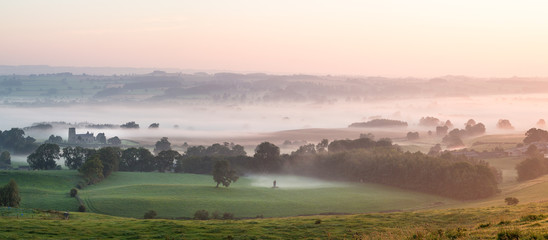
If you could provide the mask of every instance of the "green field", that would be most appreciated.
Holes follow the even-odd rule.
[[[142,218],[144,213],[149,210],[155,210],[159,217],[167,218],[192,217],[195,211],[202,209],[212,212],[217,211],[221,213],[228,212],[232,213],[237,217],[255,217],[259,215],[266,217],[275,217],[330,213],[357,213],[402,210],[418,209],[440,204],[451,203],[455,200],[373,184],[345,183],[326,183],[319,180],[282,176],[270,176],[277,180],[279,188],[273,189],[268,185],[255,186],[257,180],[253,178],[243,177],[228,188],[216,188],[211,176],[187,174],[117,172],[99,184],[87,187],[79,193],[89,210],[94,212],[118,216]],[[303,187],[297,185],[302,183]]]
[[[211,176],[186,174],[116,172],[103,182],[86,188],[79,193],[89,210],[109,215],[73,212],[79,203],[68,195],[68,191],[80,180],[76,171],[63,170],[59,171],[0,171],[0,181],[6,183],[12,177],[20,186],[23,209],[0,208],[0,239],[95,239],[99,238],[134,239],[138,238],[147,239],[496,239],[497,234],[511,233],[519,235],[521,239],[543,239],[548,236],[548,203],[544,201],[548,198],[548,176],[521,183],[508,183],[502,186],[502,193],[492,198],[466,202],[462,202],[371,184],[329,182],[288,176],[244,177],[229,188],[215,188]],[[172,220],[168,218],[189,217],[198,209],[234,213],[235,217],[254,217],[261,214],[265,217],[245,220],[211,220],[205,221],[183,220]],[[33,211],[29,208],[71,210],[70,220],[62,220],[62,213]],[[324,212],[356,213],[388,211],[397,209],[406,210],[402,212],[360,214],[354,215],[316,215]],[[159,220],[142,220],[143,213],[151,208],[158,212]],[[521,202],[516,206],[506,206],[503,198],[508,196],[517,197]],[[266,185],[275,177],[280,188],[273,189]],[[301,214],[317,214],[303,217],[281,217]],[[436,210],[420,210],[427,207],[440,208]]]
[[[69,220],[62,220],[61,214],[47,213],[40,213],[30,217],[0,216],[0,239],[158,239],[496,239],[498,235],[508,234],[517,238],[500,238],[504,239],[545,239],[548,235],[548,216],[544,215],[548,210],[548,203],[514,206],[422,211],[334,216],[316,216],[238,220],[167,220],[163,219],[149,220],[115,217],[90,213],[72,213]]]
[[[80,179],[76,171],[63,170],[55,171],[24,171],[13,170],[9,171],[0,171],[0,184],[4,185],[8,183],[10,179],[14,179],[19,187],[21,198],[21,207],[26,208],[36,208],[48,210],[71,211],[76,211],[79,205],[76,199],[70,197],[69,194],[70,189],[76,185]]]

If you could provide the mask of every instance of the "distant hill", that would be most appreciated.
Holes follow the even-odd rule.
[[[390,127],[407,127],[408,123],[403,121],[386,119],[376,119],[366,122],[359,122],[353,123],[349,125],[349,128],[364,128],[385,127],[383,128]]]

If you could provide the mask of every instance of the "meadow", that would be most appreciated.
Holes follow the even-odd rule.
[[[198,210],[204,209],[211,213],[216,211],[220,213],[228,212],[234,214],[236,218],[261,216],[268,217],[280,217],[329,213],[356,213],[409,210],[429,207],[438,204],[452,203],[455,201],[446,198],[393,188],[380,185],[360,183],[326,182],[312,178],[284,176],[242,177],[228,188],[216,188],[211,176],[205,175],[184,174],[116,172],[99,184],[90,186],[79,192],[79,196],[85,203],[89,211],[117,216],[142,218],[144,213],[149,210],[155,210],[160,218],[189,218]],[[277,181],[278,188],[271,188],[273,179]]]
[[[244,220],[175,220],[159,219],[147,220],[117,217],[91,213],[71,213],[70,220],[62,220],[61,215],[48,212],[37,214],[33,218],[0,217],[0,239],[105,239],[109,238],[122,239],[546,239],[548,235],[548,216],[542,214],[548,211],[548,203],[532,203],[527,205],[441,210],[429,210],[406,212],[361,214],[355,215],[304,216],[300,217],[252,219]]]
[[[21,199],[20,207],[27,208],[34,208],[48,210],[71,211],[76,211],[79,205],[77,200],[69,196],[69,192],[81,179],[76,171],[63,170],[53,171],[29,171],[8,170],[4,171],[0,171],[0,184],[4,185],[8,183],[10,179],[14,179],[19,187]]]

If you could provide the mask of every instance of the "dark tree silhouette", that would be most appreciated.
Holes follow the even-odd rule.
[[[237,181],[239,177],[236,173],[236,171],[232,170],[228,161],[225,160],[215,161],[213,172],[213,178],[217,185],[216,184],[217,189],[221,183],[224,187],[229,187],[232,182],[236,182]]]
[[[256,147],[254,157],[255,167],[258,171],[263,172],[275,172],[279,171],[281,167],[280,150],[277,146],[269,142],[263,142]]]
[[[58,168],[56,162],[59,158],[60,149],[58,145],[50,143],[46,143],[41,145],[31,154],[27,157],[27,161],[31,169],[40,170],[50,170]]]
[[[156,142],[154,150],[154,153],[158,154],[159,152],[164,151],[171,150],[171,143],[169,142],[167,137],[163,137],[158,141]]]
[[[9,183],[0,189],[0,206],[13,207],[18,207],[20,203],[21,199],[18,186],[15,181],[16,180],[10,179]]]

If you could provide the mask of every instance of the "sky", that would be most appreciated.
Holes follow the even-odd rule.
[[[43,1],[21,0],[0,0],[0,65],[27,65],[166,68],[193,69],[209,71],[260,72],[287,74],[322,74],[402,77],[434,77],[448,75],[461,75],[481,77],[548,77],[548,1],[534,0],[523,1],[507,0],[380,0],[376,1],[364,0],[202,0],[198,1],[176,0],[153,1],[133,0],[53,0]]]

